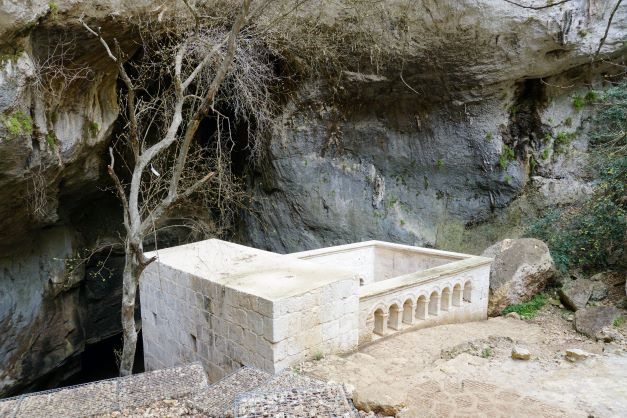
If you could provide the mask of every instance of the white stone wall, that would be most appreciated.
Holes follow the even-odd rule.
[[[454,257],[443,251],[438,251],[439,254],[433,252],[422,252],[427,249],[418,249],[413,247],[405,248],[399,245],[376,245],[374,248],[374,273],[375,281],[380,281],[403,275],[421,271],[446,264],[460,259],[460,257]]]
[[[368,285],[361,288],[359,322],[359,343],[363,344],[410,327],[415,329],[448,323],[463,322],[487,319],[490,264],[484,264],[447,274],[439,274],[432,277],[418,279],[413,285],[405,284],[382,293],[374,294]],[[464,296],[464,287],[469,283],[470,287]],[[378,282],[374,285],[384,284],[386,282]],[[442,296],[448,291],[447,297]],[[455,289],[460,289],[458,294]],[[426,302],[426,306],[420,304]]]
[[[353,272],[358,275],[364,285],[375,281],[375,245],[350,244],[348,245],[321,249],[289,254],[289,255],[300,259],[307,260],[323,265],[328,266],[340,267]]]
[[[337,281],[303,294],[272,301],[225,286],[172,268],[157,261],[149,266],[143,274],[140,283],[145,365],[147,371],[175,366],[194,361],[200,361],[206,369],[210,381],[215,381],[244,365],[274,372],[314,356],[349,351],[358,347],[358,279]]]
[[[274,372],[296,363],[320,355],[350,351],[357,348],[358,340],[358,317],[359,301],[358,292],[359,284],[357,279],[339,281],[299,296],[293,297],[275,302],[273,313],[273,332],[271,336],[274,353]]]
[[[272,333],[272,303],[252,295],[247,295],[232,289],[155,262],[143,273],[140,286],[145,365],[147,371],[180,365],[193,361],[200,361],[204,366],[210,380],[215,381],[245,364],[265,370],[273,370],[273,349],[266,336]]]

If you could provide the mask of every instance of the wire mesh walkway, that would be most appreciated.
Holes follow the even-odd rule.
[[[126,377],[100,381],[87,384],[41,392],[0,400],[0,417],[54,417],[111,416],[111,412],[122,411],[125,416],[145,416],[146,408],[158,401],[176,399],[176,406],[185,405],[192,416],[209,417],[237,417],[241,418],[264,417],[357,417],[356,410],[346,396],[343,386],[327,383],[297,374],[290,370],[274,375],[252,368],[245,367],[211,385],[207,383],[206,375],[200,363],[185,366],[144,373]],[[176,416],[174,408],[166,415]]]

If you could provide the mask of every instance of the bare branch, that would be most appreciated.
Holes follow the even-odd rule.
[[[114,168],[115,160],[112,147],[109,148],[110,159],[110,163],[107,168],[107,170],[114,182],[118,196],[121,201],[123,206],[123,210],[124,224],[128,233],[130,231],[129,214],[129,206],[125,191],[123,186],[119,178],[115,172]]]
[[[549,8],[563,4],[571,1],[573,0],[562,0],[558,2],[554,3],[548,3],[544,5],[540,6],[529,6],[522,4],[516,2],[511,0],[502,0],[506,2],[522,8],[536,10],[540,10]]]
[[[250,4],[250,0],[243,0],[241,10],[234,23],[228,37],[228,45],[226,53],[210,85],[202,103],[188,123],[181,148],[178,155],[171,181],[168,195],[172,198],[176,196],[181,175],[186,162],[191,142],[197,130],[203,116],[207,114],[210,109],[217,91],[224,80],[233,61],[235,53],[236,40],[238,34],[246,22],[248,15]],[[214,54],[212,50],[209,54]]]
[[[192,185],[186,188],[184,192],[173,196],[168,196],[150,213],[149,217],[142,222],[140,229],[144,233],[151,228],[155,221],[158,221],[173,204],[180,200],[190,196],[196,192],[217,174],[214,172],[210,172],[202,178]]]
[[[613,9],[608,20],[603,37],[601,39],[598,47],[594,55],[593,61],[594,60],[595,62],[597,58],[604,43],[606,39],[613,19],[616,12],[618,8],[622,2],[622,0],[618,0]]]
[[[115,62],[119,61],[118,60],[113,54],[107,42],[103,39],[101,35],[88,26],[84,21],[82,15],[79,19],[79,22],[83,25],[86,30],[98,38],[105,49],[109,57]]]

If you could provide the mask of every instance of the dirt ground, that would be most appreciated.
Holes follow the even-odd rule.
[[[358,409],[402,417],[533,417],[625,417],[627,413],[627,347],[625,342],[613,343],[595,342],[574,331],[571,320],[572,314],[555,306],[546,305],[535,319],[527,320],[500,317],[478,322],[448,325],[401,333],[380,340],[346,356],[331,356],[301,365],[302,372],[322,379],[345,383],[349,388],[354,388],[353,400]],[[577,348],[595,354],[588,359],[574,363],[564,359],[565,349]],[[511,359],[513,346],[522,346],[531,352],[531,359],[526,361]],[[626,326],[622,324],[620,331],[625,336]]]

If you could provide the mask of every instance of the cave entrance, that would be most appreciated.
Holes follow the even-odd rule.
[[[122,334],[118,334],[96,343],[88,345],[82,353],[77,356],[80,370],[68,378],[59,383],[56,387],[64,387],[74,385],[87,383],[99,380],[114,378],[119,376],[119,370],[116,357],[118,352],[121,352],[123,344]],[[141,330],[138,337],[134,363],[133,373],[140,373],[144,371],[143,349],[143,343]]]

